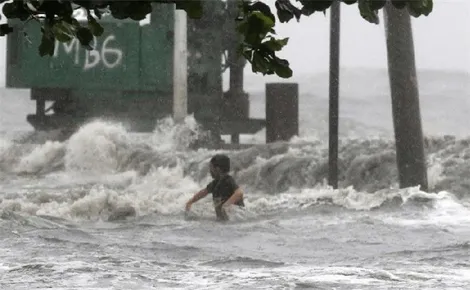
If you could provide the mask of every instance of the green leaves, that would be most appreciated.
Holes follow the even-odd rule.
[[[95,18],[88,13],[88,26],[91,32],[94,36],[100,36],[103,34],[104,30],[102,26],[97,22]]]
[[[315,1],[307,0],[297,0],[303,4],[303,8],[301,10],[303,15],[309,16],[315,12],[324,11],[329,8],[332,4],[334,0],[319,0]]]
[[[57,21],[52,27],[52,31],[56,39],[60,42],[67,42],[73,39],[74,37],[74,32],[72,28],[69,24],[64,21]]]
[[[409,12],[411,16],[416,17],[423,15],[427,16],[431,13],[433,8],[433,4],[432,0],[390,0],[393,6],[398,9],[403,9],[406,7]],[[358,0],[358,5],[361,16],[366,20],[371,23],[378,24],[379,22],[378,11],[384,7],[387,1],[385,0]],[[357,1],[349,0],[350,4]],[[343,0],[344,3],[348,0]]]
[[[280,39],[276,39],[270,36],[270,39],[261,43],[260,47],[256,50],[245,50],[245,56],[252,65],[252,71],[270,75],[275,74],[282,78],[287,78],[291,77],[293,73],[289,66],[289,62],[276,56],[274,52],[279,51],[288,43],[288,38]]]
[[[129,18],[133,20],[139,21],[144,19],[152,10],[151,1],[110,1],[109,8],[112,16],[117,19],[125,19]]]
[[[373,3],[377,0],[358,0],[358,5],[360,13],[361,16],[370,23],[379,24],[378,8],[377,10],[373,8],[378,6]]]
[[[19,1],[17,0],[10,3],[5,3],[2,9],[2,11],[6,18],[11,19],[18,19],[22,21],[24,21],[28,19],[30,15],[30,12],[26,9],[24,3],[23,5],[23,1]]]
[[[270,37],[270,39],[269,40],[264,42],[262,45],[266,47],[266,49],[273,51],[280,51],[288,42],[288,38],[280,39],[275,39],[274,37]]]
[[[124,19],[129,18],[130,12],[129,7],[131,3],[128,1],[115,1],[111,3],[110,2],[109,8],[111,13],[114,18],[119,19]]]
[[[277,14],[280,22],[283,23],[290,21],[294,16],[298,22],[302,13],[301,10],[296,7],[288,0],[278,0],[275,2],[275,6],[277,10]]]
[[[40,45],[38,46],[40,56],[42,57],[46,55],[52,56],[54,54],[55,42],[53,26],[52,20],[48,19],[47,18],[44,25],[41,29],[43,33]]]
[[[411,1],[407,2],[407,7],[410,14],[411,15],[415,17],[418,17],[422,15],[428,16],[432,11],[433,9],[433,1],[431,0],[423,0],[419,1]]]
[[[129,6],[130,10],[129,18],[138,21],[145,19],[147,15],[151,13],[152,11],[152,7],[150,2],[146,1],[134,1],[133,3],[132,1],[132,6]]]
[[[198,19],[202,17],[203,13],[203,8],[201,0],[187,0],[183,1],[176,1],[176,9],[180,9],[185,10],[189,18]]]
[[[7,24],[1,24],[0,27],[0,36],[4,36],[9,33],[13,32],[13,28],[12,28]]]
[[[408,0],[391,0],[392,5],[396,8],[398,9],[402,9],[406,7]]]
[[[249,44],[254,46],[260,43],[263,39],[271,30],[274,26],[274,21],[262,13],[258,11],[254,11],[247,19],[247,21],[241,23],[238,28],[238,31],[244,34],[245,38],[245,42],[249,43]]]
[[[289,62],[276,56],[276,52],[280,51],[288,43],[288,38],[278,39],[274,37],[275,16],[271,12],[270,7],[261,2],[256,2],[252,4],[246,1],[242,6],[244,17],[236,29],[243,35],[243,40],[239,47],[239,52],[251,63],[253,72],[271,75],[275,74],[283,78],[288,78],[292,76],[292,71],[289,66]]]
[[[50,37],[43,34],[38,50],[39,50],[39,55],[42,57],[47,55],[52,56],[54,53],[55,44],[54,39]]]
[[[374,10],[378,10],[382,9],[385,5],[387,1],[388,0],[373,0],[372,2],[371,0],[370,7]]]
[[[83,46],[88,49],[86,50],[91,50],[93,49],[90,44],[93,39],[93,35],[89,29],[82,27],[81,27],[77,30],[76,35],[77,39],[78,39],[82,46]]]

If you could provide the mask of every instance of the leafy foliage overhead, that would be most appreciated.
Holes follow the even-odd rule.
[[[119,20],[128,19],[138,21],[145,19],[147,15],[152,12],[153,4],[175,4],[177,9],[185,10],[189,18],[198,19],[203,15],[203,9],[202,0],[170,0],[136,1],[70,0],[0,0],[4,4],[2,14],[9,19],[18,19],[26,23],[31,20],[37,21],[41,24],[42,38],[38,48],[40,56],[53,56],[55,41],[67,42],[76,37],[85,48],[92,50],[91,44],[94,36],[99,37],[105,32],[99,22],[103,14],[107,14]],[[288,42],[288,38],[277,39],[275,31],[276,18],[283,24],[295,18],[298,22],[302,15],[309,16],[316,12],[325,12],[332,4],[334,0],[275,0],[276,16],[264,1],[238,0],[228,0],[240,2],[237,30],[242,36],[242,40],[237,50],[251,63],[253,72],[265,74],[275,74],[283,78],[288,78],[292,76],[292,71],[287,60],[280,58],[277,54]],[[385,5],[388,0],[337,0],[349,5],[357,3],[360,15],[368,22],[378,24],[379,20],[378,13]],[[390,0],[393,6],[399,9],[407,9],[412,16],[417,17],[431,14],[433,7],[433,0]],[[82,9],[86,11],[87,19],[86,23],[81,23],[72,15],[75,9]],[[1,24],[0,29],[0,37],[10,33],[14,30],[7,24]]]

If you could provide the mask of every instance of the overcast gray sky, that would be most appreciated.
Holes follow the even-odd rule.
[[[435,4],[434,10],[430,16],[413,20],[417,67],[422,68],[470,71],[470,0],[434,0]],[[306,18],[302,18],[299,24],[294,20],[287,24],[278,23],[277,30],[279,36],[290,36],[290,42],[281,55],[288,59],[296,75],[326,71],[328,70],[329,30],[329,16],[319,13]],[[383,23],[376,25],[366,22],[359,14],[357,4],[349,6],[342,4],[341,67],[361,67],[386,68],[386,52]],[[5,38],[1,37],[0,42],[0,86],[4,86],[5,58]],[[251,74],[249,66],[247,66],[247,77]],[[275,0],[268,0],[272,5]]]
[[[470,71],[470,0],[434,0],[434,11],[427,17],[413,18],[413,28],[415,44],[417,67],[422,68],[458,70]],[[295,73],[301,73],[319,71],[324,71],[328,69],[329,37],[329,15],[317,14],[301,19],[300,23],[293,21],[287,24],[278,24],[277,34],[281,36],[290,36],[290,41],[283,54],[290,61]],[[356,5],[342,5],[341,38],[341,66],[348,67],[368,67],[379,68],[386,67],[386,50],[383,20],[379,25],[371,24],[362,19]],[[274,4],[274,0],[268,1]]]

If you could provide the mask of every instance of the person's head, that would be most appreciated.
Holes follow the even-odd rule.
[[[230,158],[227,156],[223,154],[218,154],[214,156],[213,156],[210,161],[210,172],[212,177],[216,179],[225,174],[227,174],[230,170]]]

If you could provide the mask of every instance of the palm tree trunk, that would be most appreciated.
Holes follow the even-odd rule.
[[[400,188],[415,186],[420,185],[422,190],[427,191],[428,189],[426,162],[424,152],[424,146],[420,112],[418,83],[416,74],[414,48],[410,15],[406,9],[396,9],[389,1],[384,9],[389,77],[391,91],[392,107],[396,147],[396,154],[399,177]]]

